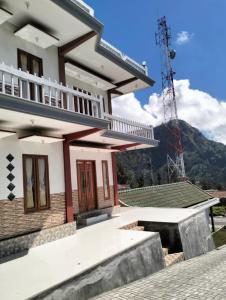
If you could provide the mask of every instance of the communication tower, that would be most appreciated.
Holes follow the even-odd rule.
[[[174,77],[175,73],[173,70],[171,62],[176,56],[176,52],[171,47],[171,34],[170,29],[167,25],[166,17],[158,18],[158,30],[156,34],[156,44],[160,47],[161,55],[161,67],[162,89],[163,112],[164,114],[164,123],[168,130],[170,145],[169,145],[171,150],[170,153],[174,152],[173,156],[169,154],[169,150],[167,155],[168,177],[169,182],[176,180],[182,181],[186,178],[183,154],[183,149],[181,137],[181,132],[179,123],[178,119],[177,104],[174,85]]]

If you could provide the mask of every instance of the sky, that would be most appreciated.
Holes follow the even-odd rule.
[[[157,29],[157,19],[165,15],[172,34],[172,48],[176,50],[177,54],[172,66],[176,72],[175,81],[179,118],[183,119],[202,131],[207,137],[226,144],[226,28],[225,24],[226,12],[226,0],[151,0],[86,0],[85,2],[95,9],[95,16],[105,25],[104,29],[103,38],[140,63],[146,60],[150,77],[156,81],[155,86],[133,94],[126,95],[114,101],[113,106],[114,113],[140,121],[157,125],[162,122],[163,114],[161,104],[160,50],[155,43],[155,33]]]

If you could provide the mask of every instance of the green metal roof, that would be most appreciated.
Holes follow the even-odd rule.
[[[175,183],[159,185],[127,190],[119,191],[119,198],[121,202],[121,205],[143,207],[164,207],[183,208],[191,206],[203,202],[212,198],[212,196],[195,185],[194,185],[187,181]]]

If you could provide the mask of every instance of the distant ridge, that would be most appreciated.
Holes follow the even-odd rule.
[[[184,121],[180,121],[180,125],[182,134],[182,140],[184,147],[184,156],[187,179],[205,189],[216,188],[221,189],[226,188],[226,147],[224,144],[209,140],[197,129],[193,127]],[[166,164],[167,146],[167,141],[168,131],[164,124],[155,128],[155,139],[161,140],[160,141],[159,147],[147,149],[131,151],[117,154],[119,183],[124,184],[129,184],[133,187],[140,187],[152,184],[165,183],[167,183],[167,168]],[[150,171],[151,169],[151,164],[152,162],[153,177]]]

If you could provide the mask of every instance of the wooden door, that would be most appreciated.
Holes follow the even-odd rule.
[[[77,161],[77,173],[78,189],[79,211],[80,213],[96,209],[96,184],[95,169],[95,165],[94,161]]]

